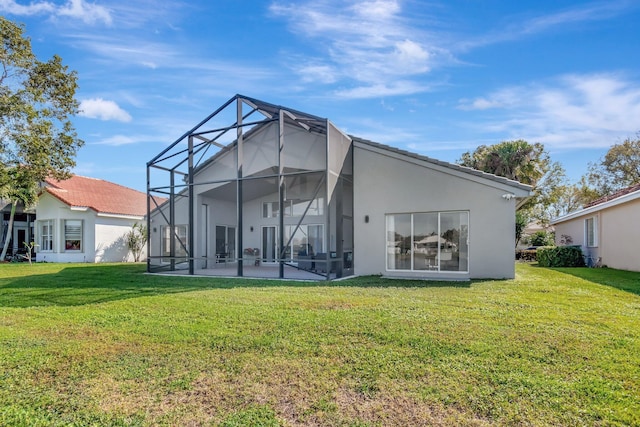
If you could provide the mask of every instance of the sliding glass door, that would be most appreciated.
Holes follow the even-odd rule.
[[[216,227],[216,262],[230,262],[235,261],[236,257],[236,228],[228,226],[218,225]]]

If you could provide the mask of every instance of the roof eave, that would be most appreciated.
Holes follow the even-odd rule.
[[[551,220],[550,224],[554,225],[559,223],[564,222],[605,209],[629,202],[640,198],[640,190],[627,194],[600,204],[588,207]]]

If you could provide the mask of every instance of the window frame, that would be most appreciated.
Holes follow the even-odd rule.
[[[470,210],[446,210],[444,211],[416,212],[401,212],[385,214],[385,268],[388,272],[429,274],[434,273],[469,274],[470,258],[469,242],[470,230]],[[442,234],[441,230],[442,224],[442,214],[466,214],[466,220],[467,231],[466,242],[467,250],[466,257],[466,270],[448,270],[442,269],[441,261],[438,262],[436,269],[416,269],[414,263],[415,237],[415,215],[421,215],[424,214],[437,214],[437,219],[438,237]],[[389,218],[394,216],[409,215],[410,231],[410,268],[390,268],[389,263],[389,250],[390,246],[389,235]],[[440,253],[441,249],[438,243],[438,258],[440,258]]]
[[[80,219],[62,219],[62,226],[63,234],[62,232],[63,246],[63,251],[73,253],[80,253],[84,252],[84,220]],[[72,221],[75,222],[79,222],[79,227],[80,229],[79,234],[79,238],[68,238],[67,223]],[[68,242],[72,242],[77,240],[79,243],[77,248],[69,247]],[[77,237],[76,235],[72,237]]]
[[[42,252],[53,253],[55,249],[55,219],[45,219],[43,220],[38,220],[38,241],[39,239],[38,245],[39,247],[38,252]],[[51,247],[47,249],[44,243],[47,236],[49,237],[48,241]],[[49,230],[48,234],[45,234],[43,229],[46,224]]]
[[[172,234],[172,227],[168,224],[160,226],[161,236],[161,255],[163,264],[171,261],[170,247],[172,238],[176,238],[179,240],[184,239],[183,243],[185,247],[178,241],[176,241],[176,251],[175,260],[186,260],[188,257],[188,253],[190,246],[189,241],[189,231],[188,224],[175,224],[173,227],[174,231]],[[184,230],[184,235],[180,232],[178,230]],[[166,235],[168,230],[168,235]]]
[[[585,234],[584,239],[585,247],[594,248],[598,247],[599,242],[598,235],[598,219],[597,214],[593,216],[584,219],[584,232]],[[591,232],[591,239],[590,241],[590,230]]]

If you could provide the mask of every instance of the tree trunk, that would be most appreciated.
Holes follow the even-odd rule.
[[[0,262],[5,260],[8,248],[11,238],[13,229],[13,225],[15,214],[16,209],[18,202],[14,201],[11,205],[10,219],[9,220],[7,231],[2,251],[0,255]]]

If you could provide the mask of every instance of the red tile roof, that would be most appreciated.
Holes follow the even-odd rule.
[[[44,190],[69,206],[90,208],[99,213],[103,213],[138,216],[145,216],[147,212],[147,194],[104,180],[74,175],[70,178],[62,181],[48,178]]]
[[[631,193],[640,190],[640,183],[635,185],[619,190],[611,194],[597,199],[587,204],[583,207],[586,208],[598,205]]]

